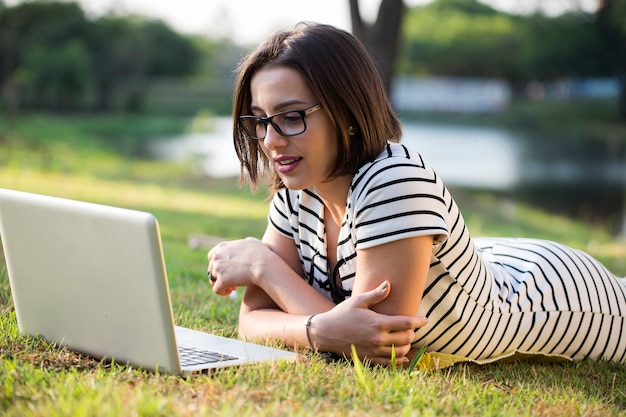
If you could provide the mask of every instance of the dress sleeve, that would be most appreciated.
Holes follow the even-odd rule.
[[[448,212],[444,198],[445,188],[430,168],[409,159],[397,158],[388,158],[374,164],[368,169],[367,180],[361,181],[362,186],[354,190],[354,226],[357,249],[363,249],[406,238],[428,235],[435,235],[435,245],[443,243],[449,235],[449,228],[447,224]]]
[[[270,204],[268,219],[268,223],[272,225],[278,232],[285,236],[294,239],[293,230],[290,223],[290,217],[292,210],[289,203],[289,195],[286,189],[282,189],[276,192]]]

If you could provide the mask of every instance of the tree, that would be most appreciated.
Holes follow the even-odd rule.
[[[73,39],[57,46],[54,50],[38,45],[26,52],[23,65],[16,75],[16,79],[23,88],[24,93],[31,96],[32,106],[49,108],[53,110],[72,110],[78,108],[81,100],[90,86],[91,82],[91,60],[87,48],[81,39]]]
[[[1,3],[0,10],[0,97],[6,122],[4,128],[9,129],[22,100],[20,94],[21,89],[33,87],[29,85],[20,85],[20,81],[25,83],[29,79],[18,75],[30,72],[25,66],[27,59],[32,59],[33,50],[39,48],[52,52],[59,46],[63,46],[72,38],[84,39],[88,26],[88,22],[82,10],[76,3],[68,2],[55,2],[33,1],[19,4],[13,7],[8,7]],[[74,46],[63,52],[75,58],[80,54],[79,47]]]
[[[557,17],[549,17],[537,14],[521,19],[519,25],[522,43],[519,65],[525,79],[553,80],[564,77],[602,77],[610,74],[609,55],[604,43],[594,27],[593,22],[581,13],[570,12]]]
[[[454,76],[490,77],[514,80],[520,77],[516,57],[521,45],[516,30],[516,20],[510,16],[499,12],[474,0],[439,0],[424,6],[411,9],[405,18],[402,60],[402,72],[409,74],[432,74]]]
[[[120,76],[128,71],[127,56],[132,54],[128,47],[128,41],[130,29],[127,20],[108,16],[96,20],[89,41],[93,54],[92,58],[93,62],[96,97],[95,107],[99,111],[108,111],[112,104],[112,99],[115,95],[115,91],[120,81]]]
[[[621,121],[626,122],[626,23],[626,2],[619,0],[598,0],[599,5],[596,15],[596,25],[600,34],[606,43],[610,51],[610,55],[615,75],[618,80],[620,86],[620,90],[618,106],[618,116]]]
[[[514,93],[524,94],[529,80],[554,81],[562,78],[605,77],[611,75],[607,49],[588,16],[572,12],[556,17],[549,17],[538,13],[528,16],[513,15],[499,11],[474,0],[436,0],[427,5],[410,9],[405,17],[403,50],[399,70],[405,74],[432,74],[453,76],[498,78],[508,82]]]
[[[153,21],[132,16],[119,17],[106,16],[95,21],[87,19],[81,7],[76,2],[37,0],[21,3],[13,7],[0,6],[0,85],[3,113],[9,124],[19,105],[42,109],[63,110],[85,107],[89,92],[95,91],[96,107],[101,110],[111,109],[116,94],[124,88],[127,109],[140,110],[150,78],[163,76],[180,77],[193,74],[200,60],[200,53],[192,39],[178,34],[160,21]]]
[[[349,0],[352,28],[353,33],[365,46],[371,54],[376,62],[386,91],[390,91],[391,83],[394,72],[396,59],[402,26],[402,19],[406,10],[403,0],[382,0],[381,2],[376,21],[372,24],[365,22],[361,15],[358,0]]]
[[[125,105],[126,109],[135,111],[141,109],[147,86],[147,81],[149,77],[170,76],[180,77],[192,74],[196,69],[200,61],[200,54],[192,39],[179,35],[161,21],[153,21],[132,17],[104,16],[96,21],[90,39],[93,55],[97,94],[97,109],[101,111],[109,110],[117,91],[124,85],[127,92]]]

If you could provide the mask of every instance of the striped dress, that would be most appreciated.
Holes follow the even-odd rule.
[[[440,179],[420,155],[399,144],[389,144],[376,160],[363,166],[354,176],[348,195],[346,209],[338,240],[336,267],[331,272],[327,261],[322,201],[313,189],[297,191],[282,189],[272,199],[268,220],[277,230],[294,241],[309,284],[337,303],[349,296],[355,278],[357,250],[419,235],[435,235],[431,263],[425,290],[418,313],[429,318],[427,326],[416,331],[414,342],[418,345],[426,344],[429,350],[486,362],[514,355],[538,354],[580,360],[587,358],[626,362],[626,279],[616,277],[597,261],[582,252],[554,242],[532,239],[496,238],[471,238],[458,207]]]

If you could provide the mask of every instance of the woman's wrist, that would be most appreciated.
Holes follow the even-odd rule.
[[[283,271],[284,261],[274,252],[266,246],[267,250],[267,253],[255,263],[255,267],[251,271],[251,283],[254,285],[267,291],[266,285],[276,285],[270,281],[272,277],[281,276],[285,274]],[[288,269],[286,273],[289,273]]]
[[[313,319],[317,314],[311,314],[307,319],[305,323],[305,328],[306,336],[309,347],[313,350],[317,350],[317,349],[313,341],[311,334],[312,321]]]

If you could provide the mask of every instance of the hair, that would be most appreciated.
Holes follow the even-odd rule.
[[[336,129],[338,153],[330,178],[346,175],[354,175],[360,167],[376,158],[389,141],[399,142],[402,134],[401,124],[391,106],[374,61],[363,45],[352,34],[329,25],[302,22],[295,26],[292,30],[276,32],[241,61],[237,71],[233,108],[233,131],[235,148],[241,164],[240,183],[248,182],[252,190],[256,190],[260,179],[264,178],[270,190],[270,197],[284,185],[267,157],[263,152],[258,141],[249,139],[238,123],[239,117],[250,113],[251,101],[251,79],[261,68],[283,66],[293,68],[300,73],[308,87],[318,99]]]

